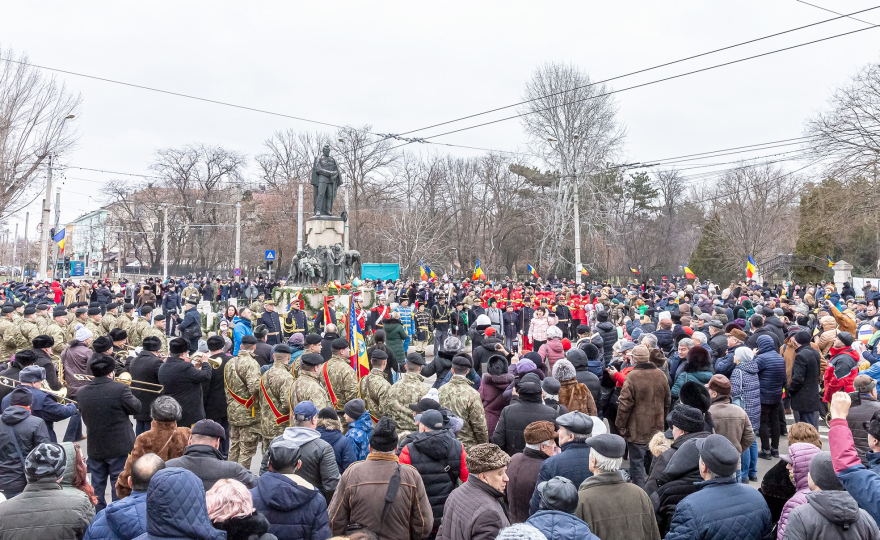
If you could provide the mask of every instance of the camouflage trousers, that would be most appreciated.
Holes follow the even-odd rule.
[[[259,429],[259,423],[245,426],[230,426],[230,437],[228,461],[234,461],[239,463],[246,468],[250,469],[252,459],[256,453],[258,444],[260,442],[261,436]]]

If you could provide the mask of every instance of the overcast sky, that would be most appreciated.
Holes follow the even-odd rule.
[[[342,125],[372,125],[375,132],[398,133],[520,101],[527,77],[543,62],[572,62],[599,80],[836,16],[793,0],[718,2],[693,1],[541,2],[530,1],[360,2],[80,2],[7,2],[0,23],[0,47],[27,53],[32,63]],[[620,120],[627,128],[625,159],[632,163],[801,136],[805,118],[824,107],[831,92],[868,63],[880,60],[880,29],[874,29],[731,66],[617,94]],[[80,135],[78,147],[62,161],[73,166],[144,174],[156,149],[192,143],[216,144],[254,156],[275,130],[326,130],[318,125],[57,73],[70,90],[83,94],[83,107],[74,124]],[[865,27],[865,23],[844,19],[610,83],[620,88]],[[101,184],[120,176],[68,169],[62,192],[62,223],[102,205]],[[438,142],[506,150],[524,149],[521,126],[514,120],[438,138]],[[812,3],[846,13],[873,6],[866,1],[818,0]],[[470,156],[481,152],[422,144],[419,148]],[[458,128],[510,114],[510,110],[453,125]],[[35,232],[39,202],[31,206],[31,237]],[[857,16],[880,24],[880,9]],[[450,129],[445,127],[412,134],[426,136]]]

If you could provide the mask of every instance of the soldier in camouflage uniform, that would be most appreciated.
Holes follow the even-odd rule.
[[[263,440],[263,448],[268,448],[271,441],[276,437],[282,435],[290,420],[289,389],[294,380],[289,370],[289,364],[291,349],[285,343],[274,346],[273,353],[273,365],[261,376],[260,401],[260,423]]]
[[[388,392],[390,415],[397,425],[402,436],[406,432],[413,432],[417,430],[412,411],[408,405],[417,403],[426,395],[430,388],[424,383],[425,379],[420,373],[422,366],[426,364],[424,359],[419,353],[412,353],[406,357],[405,371],[397,382],[391,386]]]
[[[2,308],[2,316],[0,316],[0,362],[8,363],[11,357],[16,351],[15,340],[15,336],[17,332],[17,327],[13,321],[14,315],[14,307],[11,305],[4,305]]]
[[[109,332],[116,327],[117,321],[119,303],[111,302],[106,307],[106,311],[101,320],[101,326],[106,336]]]
[[[466,376],[472,366],[471,360],[463,356],[457,356],[453,358],[452,375],[450,382],[440,387],[439,394],[439,403],[461,418],[465,424],[456,436],[463,444],[467,451],[474,445],[488,443],[488,433],[484,407],[480,396]]]
[[[66,329],[66,337],[65,341],[68,343],[74,340],[76,328],[77,324],[84,324],[86,320],[87,309],[82,307],[78,307],[72,310],[69,309],[68,318],[68,323]]]
[[[331,406],[329,395],[320,380],[322,376],[320,372],[320,367],[324,362],[323,357],[316,353],[305,353],[300,358],[302,362],[299,375],[289,387],[288,401],[291,412],[299,402],[310,401],[319,409]],[[293,416],[289,425],[295,426]]]
[[[15,346],[17,351],[31,348],[32,339],[40,335],[37,321],[36,308],[32,306],[24,308],[24,317],[17,323],[14,339]]]
[[[101,326],[102,311],[100,307],[90,307],[87,312],[87,319],[82,324],[93,333],[94,339],[105,335]]]
[[[230,427],[230,444],[228,460],[235,461],[248,468],[260,442],[260,414],[259,410],[260,378],[260,367],[254,356],[257,340],[252,336],[243,336],[238,355],[227,362],[224,373],[226,389],[227,414]]]
[[[388,357],[384,351],[375,349],[370,360],[371,364],[371,372],[363,377],[359,384],[359,394],[365,403],[365,407],[369,411],[374,426],[382,416],[391,416],[391,406],[387,396],[391,385],[385,377],[385,367]]]
[[[165,333],[166,317],[162,314],[158,314],[153,317],[153,325],[147,326],[140,335],[141,343],[147,337],[153,336],[159,338],[162,344],[158,352],[158,356],[169,356],[169,351],[168,340]]]
[[[45,335],[45,331],[51,321],[49,314],[49,304],[37,304],[37,325],[39,333],[38,335]]]
[[[116,327],[125,330],[131,336],[131,328],[134,323],[133,316],[132,318],[133,305],[127,303],[122,306],[123,313],[119,316],[116,321]]]
[[[311,333],[312,334],[306,334],[303,339],[304,343],[304,347],[303,354],[314,353],[321,354],[322,346],[322,339],[320,335]],[[292,374],[295,379],[299,377],[302,364],[302,354],[294,362],[292,368]]]
[[[128,330],[129,338],[129,343],[133,346],[142,346],[143,334],[150,325],[150,321],[152,310],[152,308],[148,306],[144,306],[141,310],[141,317],[136,320],[132,325],[130,330]]]
[[[194,295],[198,296],[199,292],[197,288],[191,283],[182,290],[180,298],[187,299]]]
[[[327,364],[322,370],[321,383],[329,395],[334,409],[338,411],[343,410],[346,403],[351,400],[358,398],[358,385],[357,376],[350,364],[349,345],[345,339],[337,338],[331,343],[332,355]]]
[[[67,338],[67,328],[68,324],[67,313],[63,307],[59,307],[54,310],[52,314],[54,318],[47,327],[44,333],[52,337],[54,342],[51,350],[52,354],[59,355],[63,350],[69,340]]]

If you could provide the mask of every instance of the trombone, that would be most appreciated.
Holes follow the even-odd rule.
[[[137,380],[133,380],[130,373],[124,372],[114,378],[116,381],[129,386],[133,389],[131,390],[155,393],[162,393],[164,389],[164,386],[160,384]],[[85,381],[92,381],[95,376],[82,374],[74,374],[73,376],[76,380]],[[139,385],[139,387],[135,387],[134,384]]]
[[[64,402],[76,404],[78,403],[76,401],[66,397],[62,394],[54,392],[47,388],[44,383],[40,390],[51,396]],[[10,387],[14,389],[20,386],[26,386],[18,380],[3,376],[0,376],[0,386]],[[66,389],[62,390],[66,392]]]

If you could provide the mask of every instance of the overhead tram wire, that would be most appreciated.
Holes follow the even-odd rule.
[[[870,25],[875,24],[861,19],[850,16],[853,14],[845,15],[830,9],[807,2],[803,0],[795,0],[795,1],[824,11],[843,16],[862,23]]]

